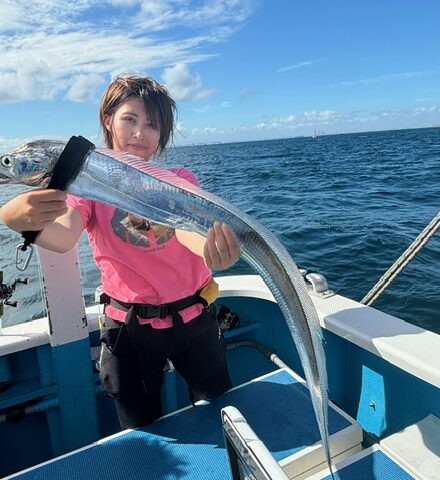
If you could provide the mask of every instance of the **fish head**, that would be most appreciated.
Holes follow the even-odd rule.
[[[49,140],[39,140],[27,143],[8,153],[0,155],[0,184],[14,184],[18,183],[33,186],[47,186],[51,176],[54,166],[65,146],[65,142]]]

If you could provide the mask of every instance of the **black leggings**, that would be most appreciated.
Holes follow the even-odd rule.
[[[232,386],[226,362],[226,349],[224,339],[218,327],[215,307],[211,306],[204,309],[201,315],[187,323],[179,325],[179,328],[153,329],[150,324],[140,326],[132,309],[128,311],[125,324],[117,323],[107,317],[106,324],[101,333],[100,377],[105,393],[115,400],[121,428],[133,428],[149,424],[162,415],[161,396],[161,389],[163,382],[163,370],[168,358],[188,384],[191,402],[214,397],[228,390]]]

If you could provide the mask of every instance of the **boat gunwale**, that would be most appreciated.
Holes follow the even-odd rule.
[[[336,294],[327,298],[321,298],[312,294],[311,296],[319,317],[322,328],[382,358],[414,376],[440,388],[440,335],[417,326],[373,308]],[[50,343],[49,324],[47,317],[4,328],[0,337],[0,357],[23,350]],[[248,297],[276,302],[271,293],[259,275],[216,276],[220,293],[219,298],[238,297]],[[86,314],[89,333],[98,330],[99,305],[94,305],[86,308]]]

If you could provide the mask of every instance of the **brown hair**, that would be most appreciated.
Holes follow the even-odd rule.
[[[143,77],[131,75],[122,75],[115,78],[106,89],[101,100],[99,114],[105,142],[108,148],[113,148],[113,141],[111,133],[105,127],[104,119],[105,115],[113,115],[118,108],[130,98],[139,98],[144,102],[145,109],[154,129],[160,131],[160,137],[156,154],[161,154],[172,137],[174,129],[175,117],[177,110],[176,104],[165,87],[161,85],[150,77]]]

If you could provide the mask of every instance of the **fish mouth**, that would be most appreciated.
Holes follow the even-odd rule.
[[[13,183],[11,178],[1,173],[0,174],[0,185],[4,184]]]

